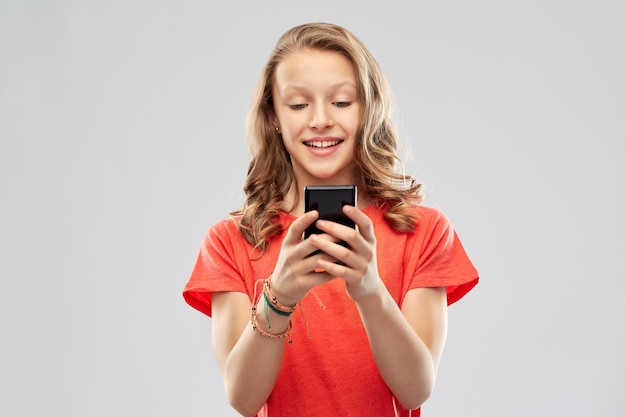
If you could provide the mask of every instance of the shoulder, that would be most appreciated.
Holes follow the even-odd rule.
[[[435,221],[443,219],[447,219],[444,213],[440,209],[432,207],[421,205],[414,205],[410,207],[410,209],[413,215],[414,215],[420,220],[430,221],[435,220]]]
[[[235,251],[237,247],[240,247],[246,243],[239,226],[238,217],[233,216],[229,216],[221,219],[209,227],[205,234],[203,239],[205,248],[211,248],[221,250]]]
[[[247,241],[242,233],[242,226],[240,222],[241,216],[239,215],[231,215],[220,220],[211,226],[206,233],[205,240],[212,240],[229,241],[236,245],[241,245],[250,246],[250,243]],[[279,212],[279,215],[275,221],[281,225],[286,230],[289,226],[296,218],[286,212]]]
[[[450,238],[455,233],[452,225],[449,219],[441,209],[427,206],[415,206],[411,208],[417,220],[417,222],[414,235],[419,236],[424,239],[435,239]]]
[[[233,216],[229,216],[221,219],[209,227],[206,233],[205,239],[221,239],[228,238],[232,239],[238,235],[241,235],[239,227],[238,217]]]
[[[422,205],[410,205],[406,213],[416,220],[416,227],[414,231],[425,230],[423,229],[437,225],[449,227],[449,221],[445,214],[440,209]],[[387,223],[384,216],[386,209],[383,207],[377,207],[373,205],[368,207],[364,210],[369,216],[376,227],[380,227]]]

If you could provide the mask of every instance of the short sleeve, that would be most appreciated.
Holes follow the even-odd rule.
[[[226,218],[210,228],[205,235],[191,275],[183,290],[183,296],[186,302],[192,307],[211,317],[211,293],[226,291],[246,292],[246,286],[238,263],[237,252],[241,253],[242,248],[237,248],[242,244],[233,238],[239,234],[234,222]]]
[[[432,215],[424,218],[424,223],[419,225],[417,234],[421,241],[419,253],[412,278],[410,288],[443,286],[447,288],[448,305],[452,304],[460,299],[472,289],[478,282],[479,277],[476,269],[469,258],[457,234],[449,220],[439,209],[427,209]]]

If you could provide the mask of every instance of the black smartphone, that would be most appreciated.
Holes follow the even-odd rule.
[[[356,206],[357,190],[356,185],[330,185],[328,186],[306,186],[304,190],[305,208],[305,212],[316,210],[319,212],[319,219],[328,220],[354,228],[355,226],[354,222],[343,213],[342,209],[345,204],[349,205]],[[312,234],[316,234],[323,233],[315,226],[315,222],[305,230],[305,239]],[[342,241],[337,243],[347,247],[347,243]],[[311,255],[319,253],[318,250]]]

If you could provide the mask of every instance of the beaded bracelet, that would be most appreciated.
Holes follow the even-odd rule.
[[[269,338],[277,340],[284,338],[288,338],[289,345],[293,343],[290,337],[293,325],[290,319],[287,330],[284,333],[278,334],[271,333],[266,331],[259,326],[257,321],[256,306],[252,306],[251,313],[251,322],[253,330],[256,331],[263,336]]]
[[[265,305],[275,313],[279,315],[288,317],[291,316],[292,312],[289,312],[281,310],[273,303],[270,300],[271,294],[269,297],[265,291],[263,294]]]
[[[271,292],[271,276],[266,280],[264,282],[263,293],[266,298],[266,300],[269,304],[271,309],[279,314],[284,315],[288,314],[288,315],[292,314],[295,310],[298,304],[292,307],[282,305],[278,300]],[[285,313],[287,314],[281,314],[280,312]]]

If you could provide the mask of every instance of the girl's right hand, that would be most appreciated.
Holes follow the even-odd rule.
[[[283,241],[276,265],[271,278],[272,293],[280,303],[289,306],[293,306],[307,294],[311,288],[334,278],[325,272],[315,272],[317,260],[321,257],[326,258],[332,262],[332,258],[322,252],[310,257],[311,253],[317,250],[308,240],[303,239],[303,235],[306,228],[318,219],[319,213],[314,210],[306,213],[295,220],[289,228]],[[333,239],[328,235],[323,233],[320,237],[328,239]]]

